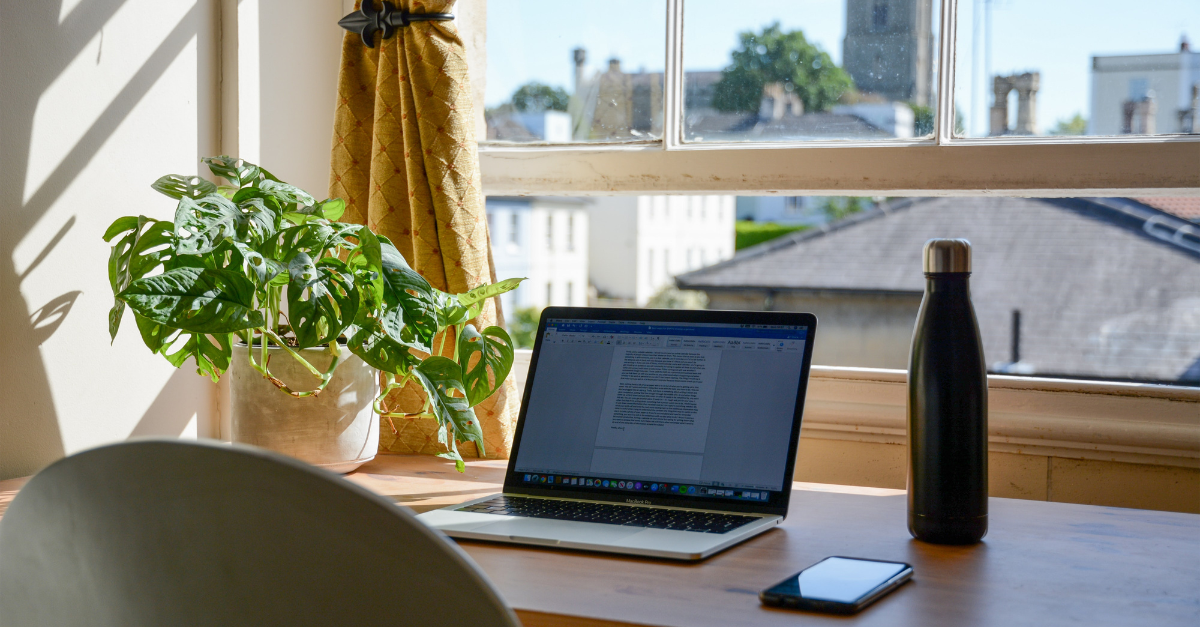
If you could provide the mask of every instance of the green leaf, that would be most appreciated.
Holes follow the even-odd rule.
[[[333,258],[326,258],[314,264],[309,254],[301,252],[296,255],[288,266],[289,282],[287,289],[288,317],[299,347],[304,348],[327,343],[336,339],[345,327],[354,321],[359,309],[359,292],[354,284],[352,275],[340,260]]]
[[[458,295],[458,299],[461,304],[468,307],[484,300],[516,289],[522,281],[527,279],[526,278],[512,278],[501,281],[494,284],[488,284],[477,287],[465,293]]]
[[[203,254],[212,251],[223,241],[236,235],[243,213],[232,201],[218,194],[211,194],[200,199],[181,198],[175,214],[176,253],[181,254]]]
[[[135,312],[134,316],[137,327],[146,346],[154,353],[158,353],[173,342],[179,331],[149,319]]]
[[[383,303],[384,297],[384,287],[381,243],[374,233],[364,225],[360,225],[359,229],[352,234],[358,239],[358,244],[348,257],[348,265],[356,272],[358,283],[368,290],[372,307],[376,307]]]
[[[380,236],[384,286],[384,301],[381,321],[384,329],[393,340],[418,347],[425,352],[429,352],[429,344],[437,330],[438,323],[434,290],[422,276],[411,268],[391,242]]]
[[[459,365],[448,357],[434,356],[425,359],[420,365],[413,369],[412,373],[421,383],[428,395],[430,406],[434,413],[443,423],[448,422],[453,425],[456,441],[474,441],[481,457],[485,453],[482,430],[466,396],[466,391],[462,382],[462,374]]]
[[[112,236],[124,231],[128,233],[111,247],[108,265],[109,280],[115,301],[108,315],[110,339],[114,341],[124,312],[125,302],[118,296],[131,282],[148,274],[168,262],[174,255],[173,223],[154,220],[143,216],[118,219],[108,230]],[[117,231],[121,226],[128,228]]]
[[[117,235],[124,232],[132,230],[138,227],[139,223],[139,216],[124,216],[116,219],[109,227],[103,236],[104,242],[109,242]]]
[[[243,187],[257,182],[263,178],[263,171],[258,166],[237,158],[222,155],[222,156],[204,158],[202,161],[207,164],[213,173],[224,178],[237,187]]]
[[[316,205],[316,212],[327,220],[334,221],[339,220],[344,213],[346,206],[345,200],[338,198],[324,200]]]
[[[469,308],[462,305],[457,296],[445,293],[435,289],[434,292],[435,304],[439,328],[444,328],[465,323],[470,319],[470,313]]]
[[[167,360],[178,368],[190,357],[195,359],[198,374],[209,377],[215,383],[224,371],[228,369],[232,353],[231,334],[223,333],[221,334],[182,334],[169,346],[165,347],[162,351]]]
[[[457,297],[459,302],[468,308],[466,320],[475,319],[480,313],[487,299],[516,289],[525,278],[511,278],[492,284],[488,284],[477,287]]]
[[[265,257],[246,244],[236,241],[233,245],[238,253],[240,266],[245,276],[255,283],[256,287],[263,288],[283,273],[286,283],[286,267],[274,259]]]
[[[309,194],[300,188],[290,184],[278,181],[270,180],[264,180],[257,185],[258,189],[276,198],[283,203],[296,204],[304,206],[308,206],[316,204],[315,199]]]
[[[287,265],[296,254],[302,252],[306,253],[311,257],[317,257],[328,248],[335,240],[337,233],[331,225],[314,222],[283,229],[278,235],[262,247],[262,252],[266,255]]]
[[[254,285],[242,275],[229,270],[220,269],[183,267],[134,281],[119,296],[138,313],[158,323],[194,333],[228,333],[243,329],[264,326],[263,314],[253,309]]]
[[[241,213],[237,222],[237,237],[244,241],[250,241],[259,246],[277,234],[282,225],[280,212],[275,209],[268,201],[272,199],[251,198],[242,201],[237,205]]]
[[[417,358],[411,354],[408,347],[394,342],[383,330],[376,319],[367,319],[352,333],[347,346],[366,363],[384,372],[399,374],[405,372],[418,362]]]
[[[472,407],[489,397],[498,389],[510,372],[514,358],[514,344],[507,332],[498,326],[486,327],[481,334],[473,325],[468,324],[463,329],[459,342],[459,364],[463,373],[462,380],[465,386],[467,399]],[[476,354],[480,357],[471,365],[472,359]]]
[[[188,198],[195,199],[218,192],[218,185],[197,176],[169,174],[159,178],[150,186],[155,190],[174,199]]]
[[[297,225],[304,224],[310,221],[317,220],[336,221],[343,215],[345,208],[345,202],[340,199],[328,199],[314,205],[293,207],[284,214],[285,218]]]

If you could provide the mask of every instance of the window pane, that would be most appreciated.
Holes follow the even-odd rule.
[[[684,24],[684,54],[685,82],[683,130],[685,141],[749,141],[846,139],[875,140],[931,136],[936,102],[937,28],[940,3],[933,0],[768,0],[733,5],[719,0],[686,0]]]
[[[542,0],[492,0],[488,1],[486,102],[487,141],[556,143],[652,140],[662,136],[662,99],[666,25],[664,0],[580,0],[569,2]]]
[[[1187,43],[1186,34],[1200,35],[1200,4],[1194,0],[1148,0],[1134,4],[1112,0],[961,0],[958,5],[958,35],[955,96],[960,136],[977,137],[1009,135],[1100,135],[1197,133],[1200,127],[1196,122],[1196,89],[1200,82],[1200,53]]]
[[[524,245],[494,251],[498,277],[530,276],[517,291],[502,296],[507,319],[527,330],[549,302],[610,306],[809,311],[820,319],[813,363],[824,365],[906,369],[914,324],[925,286],[921,265],[922,245],[932,237],[963,237],[973,242],[972,298],[983,341],[986,364],[991,372],[1034,376],[1149,381],[1200,386],[1200,237],[1200,198],[1121,198],[1091,199],[980,197],[895,199],[891,198],[743,196],[665,196],[488,198],[488,212],[573,212],[579,240],[575,250]],[[532,332],[517,341],[531,348]]]

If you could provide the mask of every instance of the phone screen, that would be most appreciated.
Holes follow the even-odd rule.
[[[830,557],[765,591],[765,595],[852,605],[856,604],[876,590],[882,585],[911,569],[908,564],[838,557]]]

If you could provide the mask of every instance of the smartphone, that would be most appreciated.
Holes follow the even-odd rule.
[[[909,580],[912,575],[912,567],[905,563],[835,556],[825,559],[759,593],[760,601],[766,605],[841,614],[857,613],[876,600]]]

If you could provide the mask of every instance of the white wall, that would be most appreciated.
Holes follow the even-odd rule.
[[[1091,112],[1088,133],[1095,135],[1120,135],[1123,119],[1123,103],[1130,98],[1130,81],[1142,80],[1155,92],[1157,108],[1155,133],[1162,134],[1180,132],[1177,111],[1190,105],[1191,85],[1200,82],[1200,52],[1100,57],[1094,59],[1092,74]]]
[[[589,278],[600,294],[613,298],[634,300],[637,295],[637,275],[640,251],[637,246],[637,213],[638,197],[612,196],[593,198],[589,210],[590,217],[589,242]]]
[[[0,177],[0,479],[29,474],[69,452],[137,435],[214,435],[213,386],[187,366],[177,371],[144,348],[130,317],[110,347],[105,314],[113,302],[106,274],[107,247],[100,235],[117,216],[140,213],[170,219],[175,203],[148,188],[164,172],[197,173],[199,158],[217,151],[219,103],[217,88],[219,5],[213,0],[82,0],[75,2],[4,2],[0,17],[0,126],[3,137]]]

